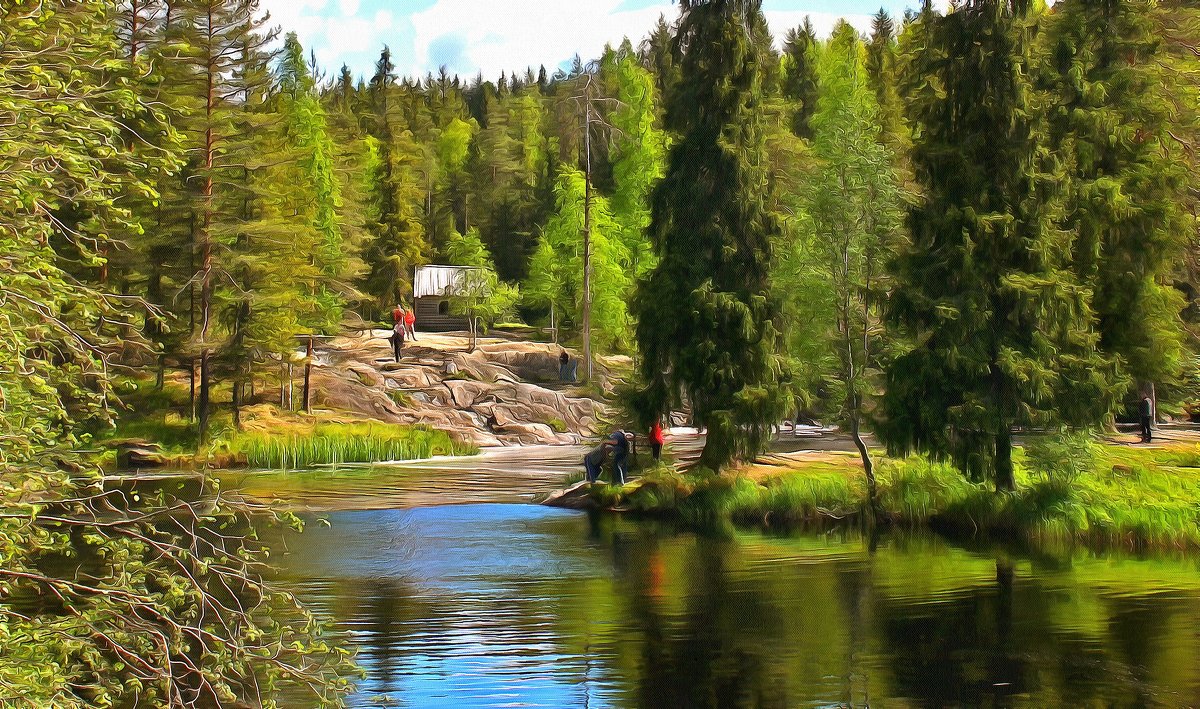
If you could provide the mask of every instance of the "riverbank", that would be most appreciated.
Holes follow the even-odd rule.
[[[1200,548],[1200,445],[1192,442],[1146,448],[1110,443],[1092,444],[1081,454],[1065,457],[1062,446],[1034,444],[1016,452],[1018,490],[998,495],[989,484],[972,483],[950,465],[916,457],[903,460],[878,457],[877,470],[882,524],[909,527],[926,526],[954,537],[983,537],[1037,543],[1076,543],[1099,547],[1146,548]],[[869,499],[859,458],[851,453],[813,452],[766,458],[755,465],[718,475],[707,472],[677,472],[664,466],[648,469],[641,478],[621,488],[596,484],[585,491],[588,506],[648,515],[669,516],[697,526],[723,520],[765,527],[865,525]]]
[[[282,470],[295,470],[327,465],[413,460],[442,456],[466,456],[478,454],[479,446],[424,425],[402,425],[325,411],[308,414],[284,411],[272,405],[262,404],[244,408],[240,431],[226,415],[213,420],[209,442],[200,446],[191,420],[172,409],[126,418],[96,441],[98,462],[109,471],[132,471],[150,469],[252,468]]]

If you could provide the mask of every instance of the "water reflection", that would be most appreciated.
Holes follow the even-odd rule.
[[[1200,605],[1196,559],[1144,559],[1088,555],[1029,557],[988,550],[962,550],[926,534],[883,538],[876,548],[854,535],[770,536],[748,532],[681,533],[669,526],[518,505],[464,505],[403,510],[332,513],[330,529],[315,527],[289,542],[282,575],[308,600],[337,619],[368,674],[353,702],[358,706],[748,707],[981,705],[988,706],[1184,706],[1200,704]]]

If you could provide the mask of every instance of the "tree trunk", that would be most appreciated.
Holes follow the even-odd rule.
[[[196,365],[194,357],[189,360],[189,403],[190,421],[196,421],[196,374],[195,369]]]
[[[593,368],[591,338],[591,308],[592,304],[591,281],[591,196],[592,189],[591,178],[590,133],[590,103],[585,103],[585,203],[583,237],[583,305],[582,309],[583,353],[585,364],[586,381],[590,383],[593,379]]]
[[[880,516],[881,511],[879,504],[876,479],[874,473],[873,460],[862,437],[860,427],[860,417],[857,409],[851,414],[851,433],[853,441],[862,461],[867,482],[870,513],[873,520],[877,520]]]
[[[1012,458],[1012,438],[1010,429],[1006,424],[996,436],[995,441],[996,448],[995,455],[995,486],[997,492],[1009,492],[1015,490],[1015,482]]]
[[[211,238],[211,224],[214,208],[213,204],[214,188],[213,172],[215,156],[215,138],[212,119],[215,103],[215,69],[210,62],[206,78],[206,123],[204,151],[203,214],[199,248],[201,257],[200,307],[201,319],[200,339],[201,345],[201,358],[198,436],[201,446],[206,442],[208,433],[210,396],[211,390],[210,354],[208,340],[213,292],[213,252]],[[211,6],[208,10],[208,30],[210,43],[213,38],[213,12]]]
[[[242,431],[241,412],[242,400],[241,383],[240,378],[235,376],[232,386],[231,403],[233,423],[236,431]]]
[[[207,443],[210,411],[209,405],[211,393],[210,358],[210,351],[206,348],[201,351],[200,370],[200,385],[198,411],[198,440],[200,447]]]
[[[307,343],[303,390],[303,405],[305,413],[311,413],[311,376],[313,352],[313,336],[309,335]]]

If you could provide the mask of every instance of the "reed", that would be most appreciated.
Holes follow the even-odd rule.
[[[251,467],[287,470],[346,463],[363,463],[420,459],[441,455],[470,455],[478,452],[478,448],[458,442],[444,432],[421,426],[402,426],[371,422],[358,423],[321,423],[309,430],[291,430],[240,434],[231,441],[231,449],[244,457]]]

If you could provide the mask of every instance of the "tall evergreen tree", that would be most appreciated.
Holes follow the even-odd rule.
[[[1125,370],[1148,394],[1153,383],[1170,381],[1180,370],[1182,355],[1180,312],[1184,306],[1170,279],[1185,250],[1190,224],[1182,208],[1187,198],[1183,152],[1170,134],[1175,111],[1161,67],[1164,52],[1152,18],[1152,3],[1138,0],[1066,0],[1056,6],[1045,35],[1045,84],[1052,97],[1049,112],[1051,146],[1068,167],[1069,189],[1063,226],[1076,235],[1074,258],[1077,276],[1092,289],[1102,351],[1119,359]]]
[[[792,118],[792,130],[799,137],[808,138],[812,135],[810,121],[815,110],[818,95],[816,65],[818,44],[815,33],[810,21],[806,18],[804,24],[797,28],[789,30],[785,37],[782,87],[784,96],[798,103]]]
[[[189,69],[183,77],[195,103],[182,127],[195,161],[190,175],[184,176],[196,190],[192,194],[193,278],[195,299],[192,316],[193,343],[190,348],[199,362],[199,388],[196,405],[201,443],[207,439],[214,379],[214,357],[223,344],[217,309],[218,284],[234,283],[239,275],[230,272],[229,249],[238,238],[238,226],[245,217],[247,161],[254,159],[253,136],[244,130],[251,119],[246,101],[258,101],[265,88],[265,60],[260,57],[277,32],[266,27],[266,15],[260,13],[258,0],[187,0],[174,9],[181,46],[180,59]],[[257,79],[247,72],[259,72]]]
[[[916,95],[914,165],[925,196],[908,214],[913,243],[897,260],[888,314],[914,344],[889,365],[880,434],[893,453],[923,450],[937,457],[946,456],[972,477],[991,477],[998,491],[1014,488],[1011,429],[1017,425],[1093,424],[1110,411],[1121,382],[1112,367],[1097,355],[1090,295],[1071,270],[1072,235],[1055,227],[1057,176],[1044,172],[1048,161],[1028,77],[1030,42],[1029,3],[1022,0],[967,0],[945,16],[932,18],[913,73],[924,81]]]
[[[781,383],[785,376],[779,349],[776,305],[769,293],[772,239],[778,228],[767,209],[767,186],[761,122],[761,72],[755,33],[765,23],[758,0],[683,0],[679,25],[680,81],[667,107],[667,125],[681,136],[671,149],[665,176],[653,192],[650,231],[660,263],[639,287],[634,304],[644,383],[640,404],[647,423],[686,396],[697,422],[709,430],[700,464],[718,470],[733,459],[751,457],[759,451],[784,404]]]
[[[428,248],[422,224],[421,206],[426,199],[417,172],[422,157],[417,143],[404,118],[402,100],[395,82],[396,75],[389,48],[384,47],[369,86],[373,110],[373,127],[366,173],[369,189],[370,214],[367,228],[371,236],[364,253],[364,260],[368,269],[363,285],[366,292],[373,297],[376,314],[411,294],[413,269],[427,258]]]
[[[653,76],[640,66],[630,51],[613,58],[601,68],[603,72],[610,75],[615,86],[616,109],[608,116],[613,132],[612,164],[614,188],[611,200],[612,213],[619,230],[618,237],[631,258],[634,278],[639,278],[654,266],[652,247],[646,236],[646,228],[650,222],[649,194],[664,173],[668,138],[656,124],[656,96]]]

